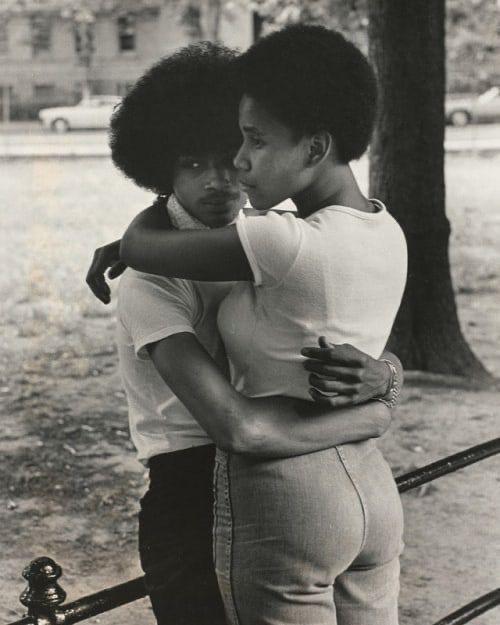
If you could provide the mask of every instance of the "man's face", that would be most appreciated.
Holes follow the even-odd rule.
[[[232,222],[246,202],[246,196],[242,192],[238,183],[236,170],[232,162],[233,154],[210,154],[201,156],[191,155],[180,156],[177,160],[173,180],[173,190],[178,200],[190,215],[196,218],[205,225],[213,228],[225,226]]]

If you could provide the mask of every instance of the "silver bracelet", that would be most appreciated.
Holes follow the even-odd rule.
[[[389,368],[391,373],[391,377],[388,391],[386,393],[383,397],[375,398],[378,401],[382,402],[391,409],[395,407],[400,394],[400,384],[396,367],[390,360],[386,359],[381,359],[381,361],[386,363]]]

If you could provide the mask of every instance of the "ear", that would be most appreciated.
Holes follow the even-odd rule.
[[[331,134],[326,131],[319,131],[310,136],[309,143],[308,164],[313,165],[317,165],[325,160],[331,154],[333,147],[333,140]]]

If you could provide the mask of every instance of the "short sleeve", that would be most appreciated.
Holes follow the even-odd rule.
[[[128,269],[121,279],[118,296],[118,315],[119,319],[130,335],[136,355],[141,359],[149,357],[146,346],[178,333],[185,332],[195,333],[194,325],[197,313],[198,303],[192,284],[184,280],[143,274]]]
[[[245,217],[238,219],[236,223],[237,232],[253,273],[255,286],[274,286],[282,282],[292,267],[299,253],[302,240],[302,231],[300,221],[292,212],[280,214],[270,211],[266,215]]]

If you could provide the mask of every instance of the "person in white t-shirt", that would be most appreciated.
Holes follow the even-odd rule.
[[[326,398],[316,389],[313,393],[328,405],[322,409],[304,401],[301,414],[284,398],[264,407],[235,393],[226,379],[205,391],[232,409],[215,415],[210,407],[197,421],[180,398],[188,387],[197,385],[211,367],[225,372],[226,362],[216,323],[218,305],[232,288],[232,282],[203,282],[157,276],[128,269],[119,285],[117,339],[121,375],[127,395],[131,435],[141,461],[149,467],[150,487],[141,502],[139,522],[139,549],[155,616],[159,625],[222,625],[224,616],[211,560],[212,494],[211,484],[215,451],[212,443],[250,455],[284,456],[304,453],[335,444],[380,435],[388,423],[388,409],[380,404],[330,412],[331,405],[350,405],[386,391],[390,377],[387,366],[346,345],[330,349],[311,348],[309,366],[319,374],[336,374],[337,380],[313,378],[320,391],[338,391],[344,394]],[[112,120],[112,156],[118,167],[139,184],[162,194],[153,207],[163,218],[165,228],[200,231],[225,226],[235,220],[245,199],[237,184],[236,171],[227,155],[240,139],[229,132],[237,119],[236,100],[229,99],[227,70],[234,53],[219,46],[205,44],[186,48],[159,63],[139,81]],[[102,301],[109,302],[110,294],[103,271],[111,266],[112,278],[125,268],[117,263],[119,241],[97,250],[88,275],[89,286]],[[266,449],[258,438],[261,423],[266,423]]]
[[[360,51],[336,32],[317,26],[293,26],[257,41],[236,63],[243,89],[238,118],[244,140],[234,161],[253,207],[265,211],[290,196],[296,205],[299,219],[289,214],[248,217],[227,228],[208,231],[167,231],[161,228],[163,216],[156,210],[146,210],[134,220],[122,238],[121,255],[126,264],[143,271],[197,280],[240,280],[219,310],[219,326],[229,358],[233,385],[265,413],[276,394],[285,394],[299,413],[310,389],[298,354],[302,345],[326,334],[335,342],[349,342],[377,358],[385,346],[402,297],[406,278],[406,243],[401,229],[379,200],[369,200],[361,193],[348,163],[366,150],[374,122],[376,105],[376,80],[370,65]],[[390,469],[371,439],[279,460],[254,459],[238,454],[238,445],[227,446],[217,455],[215,541],[216,569],[229,623],[243,625],[394,625],[398,622],[399,556],[402,546],[403,517],[400,499]],[[177,394],[201,424],[205,413],[230,421],[240,400],[222,401],[218,389],[226,383],[217,371],[200,367],[197,383],[178,387]],[[255,437],[263,456],[268,446],[268,425],[256,416]]]

